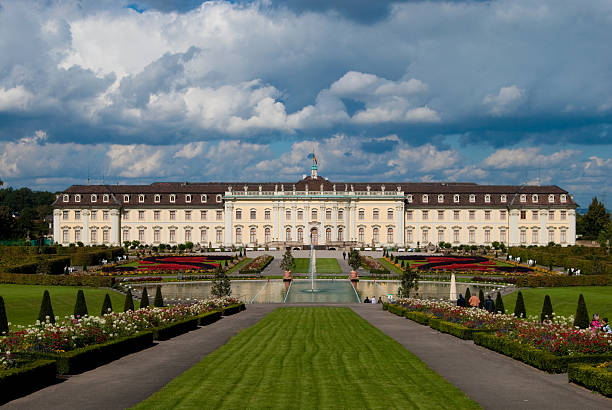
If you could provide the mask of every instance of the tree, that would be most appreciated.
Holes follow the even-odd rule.
[[[607,211],[603,202],[598,201],[597,197],[594,197],[585,215],[577,219],[577,233],[582,235],[586,239],[597,240],[600,233],[610,221],[610,215]]]
[[[4,335],[3,334],[8,332],[9,330],[8,322],[3,298],[0,295],[0,335]]]
[[[55,323],[55,315],[54,315],[50,297],[48,290],[45,290],[44,292],[38,319],[43,324],[48,319],[50,323]]]
[[[602,229],[599,233],[597,240],[602,248],[607,249],[608,253],[612,251],[612,222],[608,222]]]
[[[131,289],[128,289],[125,300],[124,305],[124,312],[132,311],[134,310],[134,306],[133,297],[131,291]]]
[[[292,268],[294,263],[294,259],[293,257],[290,249],[287,249],[283,256],[280,266],[282,271],[290,271]]]
[[[144,287],[141,295],[140,308],[144,308],[149,306],[150,303],[149,302],[148,294],[146,286]]]
[[[464,297],[466,302],[466,306],[469,307],[469,300],[471,296],[471,293],[469,287],[466,287],[465,293]]]
[[[0,226],[2,226],[2,229],[0,229],[0,240],[13,239],[15,236],[15,222],[11,212],[9,208],[5,206],[0,206]]]
[[[231,283],[228,277],[224,271],[222,271],[220,266],[219,266],[212,281],[212,287],[211,292],[214,296],[219,298],[231,295]]]
[[[485,298],[484,293],[482,289],[482,287],[479,291],[479,297],[478,295],[480,302],[478,307],[481,309],[485,308],[484,307],[484,302]]]
[[[552,320],[553,318],[553,309],[550,297],[549,295],[545,295],[540,318],[541,322],[542,322],[546,320]]]
[[[495,312],[504,313],[505,313],[505,309],[502,298],[500,292],[497,292],[497,294],[495,302]]]
[[[358,250],[354,249],[350,251],[349,256],[348,263],[353,269],[355,272],[361,265],[361,257]]]
[[[77,296],[74,311],[74,316],[77,317],[82,317],[88,314],[88,311],[84,294],[83,290],[79,289],[77,293]]]
[[[517,297],[514,312],[515,317],[521,318],[525,318],[527,317],[526,310],[522,293],[520,290],[517,295]]]
[[[156,288],[156,292],[154,300],[154,307],[163,307],[164,305],[163,297],[162,295],[161,286],[158,285]]]
[[[190,241],[188,241],[185,243],[185,247],[190,251],[193,249],[194,245],[194,243]]]
[[[101,312],[101,316],[103,316],[112,312],[113,310],[110,295],[107,293],[105,296]]]
[[[584,298],[580,293],[578,302],[577,309],[574,322],[574,326],[582,329],[589,328],[590,324],[587,307]]]
[[[400,284],[397,294],[399,298],[404,298],[410,297],[411,290],[418,291],[418,274],[414,271],[409,268],[405,269],[401,275]]]

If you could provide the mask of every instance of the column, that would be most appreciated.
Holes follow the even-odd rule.
[[[570,245],[575,245],[576,243],[576,213],[575,209],[571,209],[573,210],[568,210],[568,219],[567,244]]]
[[[520,211],[518,210],[509,210],[509,228],[507,233],[508,237],[509,246],[518,246],[520,241],[519,234],[518,224]]]
[[[60,227],[61,221],[61,213],[62,213],[60,209],[55,209],[53,212],[53,242],[56,243],[60,243],[61,241],[61,231]]]
[[[294,201],[291,206],[292,213],[291,218],[292,216],[291,221],[287,221],[287,223],[291,223],[291,233],[292,241],[297,241],[297,226],[296,228],[297,222],[297,207]],[[282,234],[286,236],[285,232]]]
[[[110,240],[111,244],[116,245],[121,245],[120,221],[120,209],[110,209],[111,223],[111,235]]]
[[[332,209],[333,215],[333,226],[332,241],[334,237],[337,242],[338,239],[338,220],[337,216],[338,210],[338,205],[336,201],[333,205]]]
[[[233,241],[232,219],[233,215],[233,203],[228,201],[225,202],[224,219],[224,245],[231,248]],[[248,230],[243,230],[243,240],[245,235],[247,235],[247,239],[249,234]],[[212,233],[216,236],[216,231]]]
[[[82,211],[83,217],[83,225],[82,242],[86,245],[90,243],[90,238],[88,226],[88,221],[90,213],[90,211],[86,209]]]
[[[542,247],[543,246],[547,245],[548,241],[548,231],[546,228],[546,223],[548,210],[541,210],[539,211],[540,223],[539,243]]]
[[[310,207],[308,201],[305,205],[305,220],[304,218],[305,226],[304,239],[305,245],[310,245],[311,243],[311,239],[310,235],[311,235],[309,224],[310,212]]]
[[[279,229],[281,217],[280,214],[281,211],[279,202],[275,201],[273,207],[273,219],[274,223],[273,232],[273,241],[278,241],[279,235]]]
[[[399,248],[405,246],[405,224],[404,205],[403,201],[399,201],[396,207],[396,234],[395,232],[396,243]]]
[[[351,201],[350,206],[350,214],[351,234],[351,241],[357,241],[356,220],[356,203]]]

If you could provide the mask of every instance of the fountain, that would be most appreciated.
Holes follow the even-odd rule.
[[[309,269],[310,276],[311,282],[311,292],[315,293],[316,289],[315,287],[316,275],[316,256],[314,246],[311,244],[310,264]]]

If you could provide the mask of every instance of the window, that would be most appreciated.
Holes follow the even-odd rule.
[[[331,228],[326,228],[325,234],[326,236],[326,242],[328,242],[328,243],[332,241],[331,232],[332,234]]]
[[[532,211],[532,220],[538,220],[538,211]]]
[[[109,196],[108,194],[104,194],[103,197],[103,202],[105,203],[109,202]]]
[[[297,231],[297,238],[298,242],[303,242],[303,230],[302,228],[298,228]]]
[[[538,201],[538,196],[537,194],[533,194],[532,197],[532,201],[533,203],[537,203]]]
[[[154,210],[154,219],[155,221],[159,221],[160,219],[160,211],[158,210]]]
[[[222,196],[223,195],[220,194],[216,195],[216,202],[222,202]]]
[[[548,202],[550,203],[554,203],[554,194],[550,194],[548,197]]]
[[[270,228],[265,228],[264,233],[264,237],[265,235],[264,241],[267,243],[271,241]]]
[[[145,233],[144,229],[139,229],[138,232],[138,240],[141,242],[145,242]]]
[[[171,194],[169,197],[170,203],[175,203],[176,201],[176,196],[175,194]]]
[[[124,209],[122,218],[125,220],[129,220],[129,213],[131,213],[127,210],[125,210]]]
[[[406,238],[408,243],[412,243],[413,241],[413,231],[412,229],[408,229],[406,232]]]
[[[108,243],[109,241],[109,233],[108,229],[104,229],[103,232],[103,243]]]
[[[104,212],[103,210],[103,219],[104,221],[108,221],[109,219],[109,211],[105,210]]]
[[[313,220],[317,220],[317,211],[316,209],[312,209],[311,212],[311,219]]]
[[[154,242],[159,243],[160,241],[160,231],[159,229],[155,229],[154,232]]]
[[[291,210],[286,210],[286,213],[285,218],[287,221],[291,220]]]
[[[437,216],[438,220],[444,220],[444,211],[442,210],[438,210],[437,212]]]
[[[438,243],[443,242],[444,242],[444,231],[443,229],[439,229],[438,232]]]
[[[123,199],[123,200],[125,203],[129,203],[130,196],[126,194],[124,194]]]
[[[506,211],[504,210],[500,210],[500,220],[506,220]]]
[[[393,243],[394,241],[393,228],[389,227],[387,230],[387,243]]]
[[[191,237],[191,231],[192,230],[188,229],[186,230],[185,231],[185,235],[184,233],[185,238],[185,242],[191,241],[192,240]]]
[[[62,241],[65,243],[69,242],[69,230],[66,229],[62,231]]]
[[[235,237],[236,243],[242,243],[242,229],[239,227],[237,227],[235,231]]]
[[[486,194],[484,198],[485,203],[490,203],[491,201],[490,202],[491,197],[490,194]]]
[[[484,213],[484,219],[486,220],[490,220],[491,218],[491,212],[490,210],[486,210]]]
[[[560,212],[560,220],[566,220],[567,212],[563,210],[561,211]]]
[[[520,213],[520,218],[521,220],[525,220],[526,218],[526,212],[525,210],[521,210]]]
[[[216,241],[217,243],[221,243],[223,240],[223,234],[221,229],[217,229],[216,232]]]
[[[476,196],[474,194],[470,194],[469,197],[469,201],[470,203],[474,203],[476,200]]]
[[[567,197],[565,194],[561,194],[560,197],[560,202],[562,203],[566,203]]]
[[[413,196],[411,195],[407,195],[407,199],[408,203],[412,203],[413,201]]]
[[[551,222],[552,221],[554,220],[555,212],[554,210],[550,210],[548,213],[548,218]]]
[[[169,232],[169,241],[172,242],[176,242],[176,230],[174,229],[170,229]]]
[[[65,202],[65,203],[69,202],[69,195],[63,195],[63,202]]]
[[[423,210],[422,213],[422,219],[424,220],[428,220],[428,212],[427,210]]]
[[[289,242],[292,240],[291,237],[291,228],[286,228],[286,241]],[[302,228],[298,229],[298,236],[299,238],[299,233],[301,229]]]
[[[326,209],[326,218],[327,220],[331,220],[332,218],[332,210],[330,209]]]
[[[97,212],[96,210],[92,210],[91,213],[91,219],[93,220],[97,220]]]
[[[97,230],[91,230],[90,233],[90,240],[92,243],[96,243],[97,241]]]
[[[524,244],[524,243],[528,242],[526,240],[526,229],[521,229],[520,232],[520,243]]]
[[[532,243],[534,243],[535,244],[539,242],[538,234],[538,230],[534,229],[532,231]]]
[[[76,194],[75,197],[75,202],[81,202],[81,196],[80,194]]]
[[[207,230],[205,229],[201,229],[200,232],[200,242],[202,243],[206,243],[208,241],[207,234]]]
[[[358,231],[358,238],[359,242],[364,242],[364,236],[365,230],[362,226]]]
[[[123,239],[124,243],[125,241],[129,241],[129,231],[128,229],[124,229],[123,232]]]
[[[267,210],[264,210],[264,219],[266,220],[270,220],[271,218],[271,211],[269,209],[265,209]]]
[[[520,201],[521,203],[525,203],[526,201],[526,196],[525,194],[521,194],[520,197]]]
[[[469,232],[469,241],[470,243],[474,243],[476,242],[475,235],[476,234],[475,229],[470,229]]]
[[[169,213],[169,220],[176,220],[176,211],[174,210],[170,210]]]
[[[80,229],[76,229],[75,232],[75,242],[77,242],[81,241],[81,231]]]
[[[300,208],[297,212],[297,219],[299,220],[303,220],[303,210],[301,209]]]
[[[344,241],[343,234],[343,228],[338,228],[338,241]]]
[[[200,213],[200,220],[207,220],[207,210],[201,210]]]
[[[257,242],[256,229],[257,228],[250,228],[250,243],[255,243]]]
[[[560,242],[562,243],[566,243],[567,239],[566,241],[566,230],[561,230],[560,233]]]
[[[139,197],[139,203],[144,203],[145,199],[145,195],[140,194]]]
[[[507,240],[506,234],[506,230],[505,229],[501,229],[503,230],[500,230],[500,241],[505,243]]]
[[[412,220],[413,218],[413,212],[414,211],[410,210],[406,212],[406,215],[408,220]]]
[[[460,201],[460,196],[459,194],[455,194],[453,197],[453,201],[456,203],[459,203]]]
[[[459,220],[460,218],[460,211],[456,210],[454,210],[453,213],[453,219],[455,220]]]
[[[475,210],[470,210],[469,213],[469,220],[475,220]]]
[[[379,211],[378,209],[374,209],[372,215],[374,220],[378,220],[379,218]]]
[[[236,209],[235,214],[236,220],[241,220],[242,218],[242,210],[240,209]]]
[[[379,241],[379,228],[375,228],[377,227],[373,228],[373,241],[374,243],[378,243]]]
[[[190,194],[186,194],[185,197],[185,202],[187,203],[191,203],[192,199],[192,196]]]
[[[338,219],[342,220],[344,218],[343,213],[343,209],[338,209]]]
[[[453,242],[458,243],[459,241],[459,236],[460,232],[459,229],[454,229],[453,232]]]
[[[500,197],[500,202],[505,203],[507,202],[507,195],[503,194]]]
[[[394,214],[394,213],[392,209],[388,209],[387,212],[387,219],[389,220],[393,220]]]
[[[192,214],[191,210],[186,210],[185,213],[185,220],[191,220],[191,214]]]
[[[138,218],[141,222],[142,221],[145,219],[145,211],[141,210],[139,210],[138,213]]]
[[[422,201],[423,203],[427,203],[428,201],[428,196],[427,194],[423,194],[422,197]]]
[[[485,229],[484,234],[484,239],[485,243],[490,243],[491,241],[491,233],[490,229]]]
[[[205,194],[201,194],[201,203],[206,203],[207,201],[207,195]]]
[[[444,201],[444,196],[443,194],[439,194],[437,198],[438,199],[438,203],[443,203]]]
[[[158,194],[157,193],[154,197],[154,201],[155,203],[159,203],[161,199],[161,196]]]
[[[422,242],[423,244],[427,244],[429,242],[428,231],[429,230],[423,230],[422,233]]]
[[[257,217],[257,213],[255,209],[251,209],[250,212],[250,218],[251,220],[255,220]]]
[[[219,210],[217,210],[216,213],[216,220],[220,221],[221,220],[223,219],[223,211]]]
[[[548,233],[548,242],[554,242],[554,230],[549,230]]]
[[[91,202],[95,203],[96,201],[97,203],[97,196],[96,194],[92,194],[90,197]]]
[[[62,211],[62,219],[66,220],[69,219],[69,211]]]

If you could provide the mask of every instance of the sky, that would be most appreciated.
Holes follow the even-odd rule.
[[[321,175],[333,181],[456,181],[489,184],[554,184],[568,190],[584,208],[594,196],[612,202],[611,184],[612,166],[612,2],[607,0],[578,1],[558,0],[429,1],[347,0],[237,0],[233,1],[163,0],[0,0],[0,179],[8,186],[59,191],[73,184],[100,183],[115,184],[150,183],[156,181],[297,181],[310,170],[309,154],[315,150]]]

